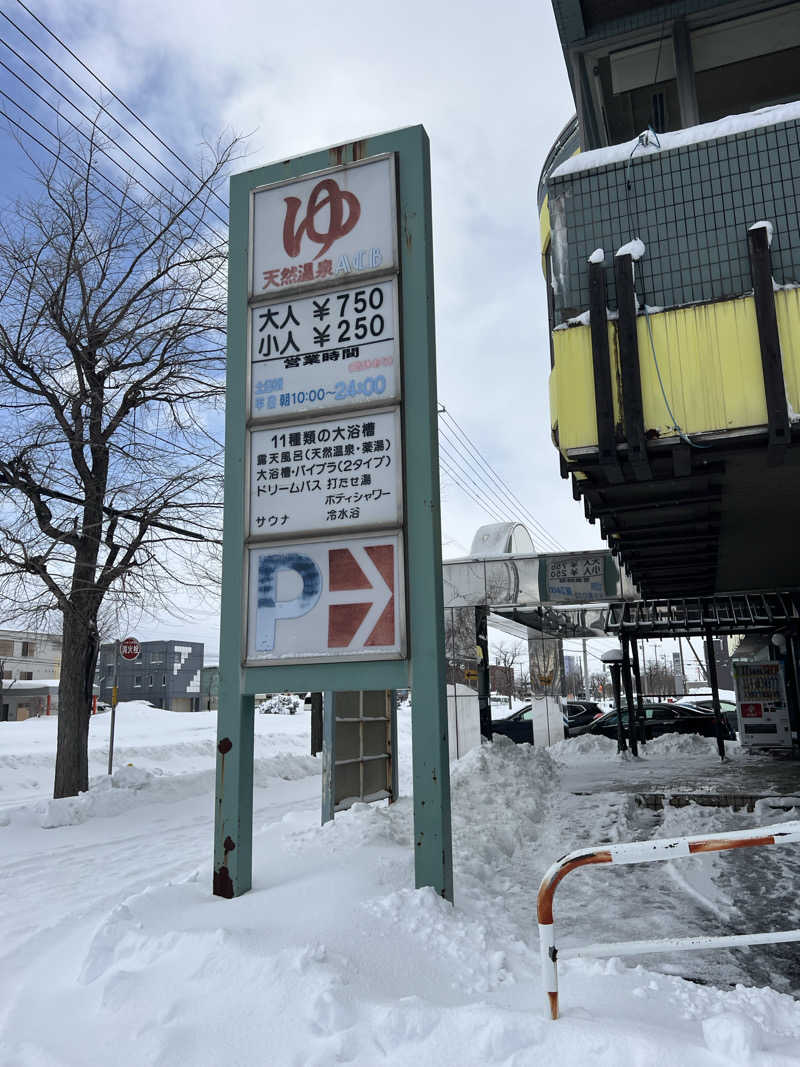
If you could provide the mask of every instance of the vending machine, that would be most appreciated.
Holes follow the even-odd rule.
[[[772,657],[769,638],[751,636],[743,641],[734,654],[733,669],[737,706],[739,741],[744,747],[759,748],[792,748],[792,736],[786,691],[783,662]]]

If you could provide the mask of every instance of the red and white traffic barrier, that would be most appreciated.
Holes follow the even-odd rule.
[[[730,947],[795,941],[800,940],[800,930],[792,930],[714,937],[693,937],[597,944],[558,950],[556,943],[553,910],[554,893],[561,880],[569,873],[579,867],[600,864],[631,864],[661,861],[736,848],[795,843],[800,842],[800,820],[777,825],[735,832],[634,842],[577,850],[556,861],[548,870],[540,883],[537,906],[543,985],[548,998],[551,1017],[555,1021],[559,1016],[557,959],[597,956],[604,957],[650,953]]]

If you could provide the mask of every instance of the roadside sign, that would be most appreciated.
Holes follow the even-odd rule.
[[[254,537],[307,533],[332,533],[362,527],[400,526],[403,516],[402,454],[400,415],[398,408],[380,411],[344,413],[333,419],[275,425],[252,431],[250,473],[250,535]]]
[[[252,260],[251,297],[266,296],[292,289],[308,290],[349,280],[353,277],[380,270],[392,272],[397,266],[397,216],[395,204],[394,155],[385,155],[360,162],[326,169],[311,175],[271,184],[254,192],[252,211]]]
[[[404,597],[401,568],[402,548],[400,534],[372,534],[364,537],[255,548],[250,551],[247,661],[252,664],[272,660],[284,663],[313,659],[400,658],[405,652]]]
[[[414,683],[414,807],[416,880],[452,900],[452,878],[445,654],[442,601],[429,143],[423,127],[411,127],[278,162],[231,177],[227,343],[225,493],[214,864],[214,893],[230,898],[248,890],[252,880],[253,694],[286,690],[323,692],[327,710],[345,693],[390,693]],[[386,753],[386,735],[365,717],[357,764],[340,761],[339,783],[349,796],[370,797],[377,791],[369,768],[375,752],[370,731],[381,732],[380,753]],[[352,724],[340,722],[342,745]]]
[[[120,654],[122,658],[128,661],[136,660],[139,657],[141,650],[140,642],[134,637],[127,637],[120,642]]]
[[[400,399],[399,337],[397,283],[395,277],[325,291],[313,296],[302,294],[290,299],[255,305],[250,312],[250,347],[251,361],[250,416],[257,419],[280,418],[303,412],[312,413]]]

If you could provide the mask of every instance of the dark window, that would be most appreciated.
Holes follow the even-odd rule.
[[[33,680],[33,672],[29,671],[20,671],[19,676],[19,680]]]
[[[676,710],[666,705],[658,705],[649,707],[645,709],[646,718],[650,720],[674,720],[677,716]]]
[[[141,687],[142,683],[142,675],[134,675],[134,682],[133,680],[134,687]]]
[[[23,641],[21,644],[21,657],[31,657],[35,655],[35,643],[27,641]]]

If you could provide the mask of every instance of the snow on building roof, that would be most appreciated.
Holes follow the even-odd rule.
[[[558,166],[549,177],[553,178],[619,163],[627,163],[632,156],[634,160],[659,152],[670,150],[800,118],[800,101],[795,101],[746,113],[728,116],[721,119],[676,131],[658,134],[657,143],[649,136],[643,144],[642,135],[630,141],[574,155]]]

